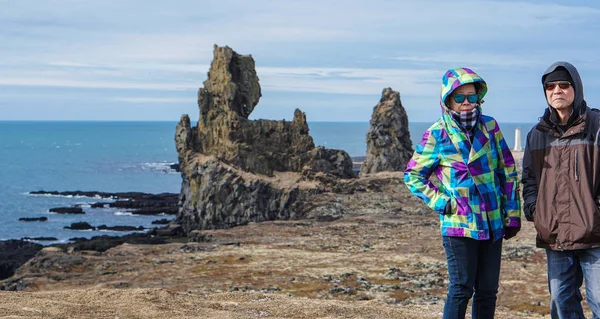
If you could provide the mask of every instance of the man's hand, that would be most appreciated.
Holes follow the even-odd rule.
[[[534,221],[534,217],[536,208],[536,204],[532,204],[529,208],[529,209],[524,211],[525,216],[527,221]]]
[[[507,240],[512,238],[515,237],[520,230],[520,227],[506,227],[505,230],[504,239]]]

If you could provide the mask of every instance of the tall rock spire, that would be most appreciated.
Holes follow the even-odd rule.
[[[408,124],[408,119],[406,111],[402,105],[400,98],[400,94],[390,88],[383,89],[381,100],[374,108],[370,124],[370,128],[366,135],[367,152],[365,161],[361,167],[361,174],[370,174],[382,171],[404,171],[413,151]]]

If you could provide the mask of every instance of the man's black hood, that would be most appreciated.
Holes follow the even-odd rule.
[[[568,72],[572,79],[572,83],[575,94],[573,106],[573,112],[567,126],[573,123],[573,120],[586,111],[587,105],[584,99],[582,80],[576,68],[571,63],[560,61],[552,64],[543,74],[541,80],[543,85],[546,77],[551,73],[560,68],[564,68]],[[543,117],[545,119],[549,119],[553,122],[557,123],[556,110],[555,112],[549,104]],[[543,87],[544,93],[544,97],[547,102],[545,89]]]

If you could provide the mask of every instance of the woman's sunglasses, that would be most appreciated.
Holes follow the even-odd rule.
[[[453,100],[457,103],[462,103],[465,101],[465,97],[467,99],[469,103],[476,103],[478,99],[478,95],[476,94],[471,94],[467,95],[458,93],[453,95]]]
[[[568,89],[571,85],[571,83],[567,81],[558,81],[556,82],[548,82],[544,84],[545,90],[550,91],[554,90],[557,85],[558,85],[560,89]]]

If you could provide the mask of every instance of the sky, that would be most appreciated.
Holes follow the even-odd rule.
[[[368,122],[384,88],[390,87],[399,92],[411,122],[434,122],[440,115],[439,97],[442,75],[450,68],[469,67],[483,77],[489,88],[482,111],[501,122],[534,123],[547,107],[540,79],[545,69],[556,61],[569,61],[577,67],[583,80],[585,98],[590,106],[600,108],[600,1],[461,1],[422,0],[418,1],[280,0],[103,0],[0,0],[0,120],[83,120],[178,121],[182,114],[188,114],[194,122],[198,119],[197,92],[206,78],[213,55],[213,45],[228,46],[240,54],[253,56],[263,94],[250,119],[291,120],[296,107],[306,113],[307,121],[350,122]]]

